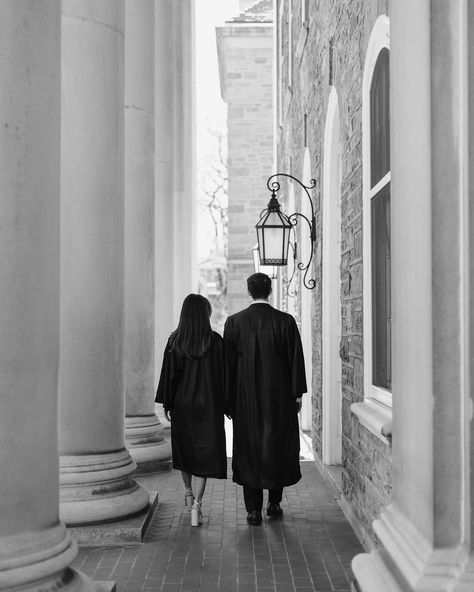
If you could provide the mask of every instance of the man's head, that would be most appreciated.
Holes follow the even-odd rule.
[[[267,299],[272,291],[272,284],[271,280],[269,276],[263,273],[255,273],[250,276],[247,280],[247,285],[249,294],[254,300],[259,299]]]

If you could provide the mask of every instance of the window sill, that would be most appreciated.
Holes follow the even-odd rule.
[[[360,423],[381,440],[391,447],[392,431],[392,410],[386,406],[368,399],[361,402],[351,404],[351,410],[357,417]]]

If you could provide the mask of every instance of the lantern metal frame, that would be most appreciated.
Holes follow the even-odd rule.
[[[293,286],[293,281],[297,268],[297,257],[298,247],[296,239],[293,244],[290,240],[289,247],[291,248],[293,255],[292,257],[293,261],[293,266],[292,271],[290,276],[283,280],[286,285],[286,292],[289,298],[295,298],[298,293],[297,286]]]
[[[290,223],[295,237],[292,244],[288,237],[289,244],[293,247],[294,268],[287,285],[287,290],[289,295],[290,286],[297,269],[303,273],[303,285],[308,289],[314,289],[316,285],[315,279],[308,276],[314,253],[314,244],[316,240],[316,223],[313,200],[308,192],[316,187],[316,179],[311,179],[308,186],[292,175],[287,173],[276,173],[268,178],[267,183],[267,187],[271,193],[271,199],[267,208],[262,211],[260,215],[259,224],[270,211],[277,211],[282,218]],[[298,211],[288,215],[280,211],[280,205],[277,199],[277,194],[281,187],[280,183],[274,179],[278,177],[285,177],[297,183],[303,190],[309,201],[311,209],[311,220],[306,216]],[[299,217],[307,223],[310,235],[311,243],[309,260],[305,263],[298,260],[296,233],[296,227],[299,222]],[[287,265],[287,259],[285,263],[279,265]]]
[[[258,243],[252,248],[252,253],[255,273],[266,273],[272,280],[277,279],[278,275],[278,267],[275,265],[265,265],[260,262]],[[264,270],[262,272],[262,268],[271,268],[271,274]]]

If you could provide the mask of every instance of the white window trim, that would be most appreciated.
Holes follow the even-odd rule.
[[[307,388],[307,394],[304,396],[302,409],[300,415],[300,424],[303,430],[311,430],[312,422],[312,386],[313,364],[312,335],[312,302],[313,292],[302,287],[300,296],[301,316],[301,337],[305,361],[305,365]],[[310,234],[302,231],[300,240],[301,246],[299,251],[303,261],[309,260],[312,247]],[[306,147],[303,154],[303,168],[301,178],[305,184],[309,184],[311,177],[311,161],[309,149]],[[301,188],[300,195],[301,213],[311,219],[311,208],[309,203]]]
[[[308,29],[309,29],[309,10],[308,1],[306,0],[301,0],[301,23],[303,28]]]
[[[392,413],[390,408],[383,405],[376,401],[367,399],[363,402],[355,403],[351,404],[351,411],[357,416],[360,423],[367,429],[386,444],[391,446],[392,418]]]
[[[283,62],[283,52],[282,31],[285,0],[280,0],[278,6],[278,18],[277,41],[277,56],[276,54],[277,62],[276,66],[277,78],[277,94],[278,126],[282,127],[283,123],[283,72],[282,68]]]
[[[372,380],[372,280],[371,231],[371,198],[384,186],[390,181],[391,175],[390,171],[373,189],[370,185],[371,169],[370,171],[370,89],[375,66],[380,52],[385,48],[390,49],[390,25],[389,18],[385,15],[380,15],[377,20],[372,31],[367,50],[363,76],[362,91],[362,140],[363,172],[363,266],[364,350],[364,396],[366,400],[373,400],[389,408],[392,406],[392,396],[390,391],[373,385]]]
[[[291,90],[293,85],[293,0],[288,0],[288,57],[288,89]]]
[[[342,334],[340,265],[341,261],[341,176],[342,172],[340,130],[340,119],[338,95],[335,86],[330,86],[324,133],[322,209],[323,227],[322,246],[322,417],[322,458],[324,463],[329,465],[340,464],[342,459],[342,426],[341,422],[342,394],[342,363],[339,351],[339,347]],[[337,161],[337,180],[334,184],[333,172]]]

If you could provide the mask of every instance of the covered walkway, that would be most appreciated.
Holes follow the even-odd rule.
[[[159,492],[160,502],[149,527],[143,544],[134,544],[118,547],[82,547],[74,565],[95,580],[115,580],[118,592],[160,592],[212,591],[341,592],[349,592],[351,579],[350,562],[353,556],[362,551],[362,547],[333,497],[332,492],[311,461],[302,461],[303,478],[298,484],[285,490],[283,502],[284,518],[280,521],[265,519],[261,527],[248,527],[241,488],[235,485],[230,478],[226,481],[210,480],[203,503],[204,524],[194,529],[190,525],[190,516],[183,506],[183,493],[180,475],[177,471],[147,477],[139,478],[144,485]]]

